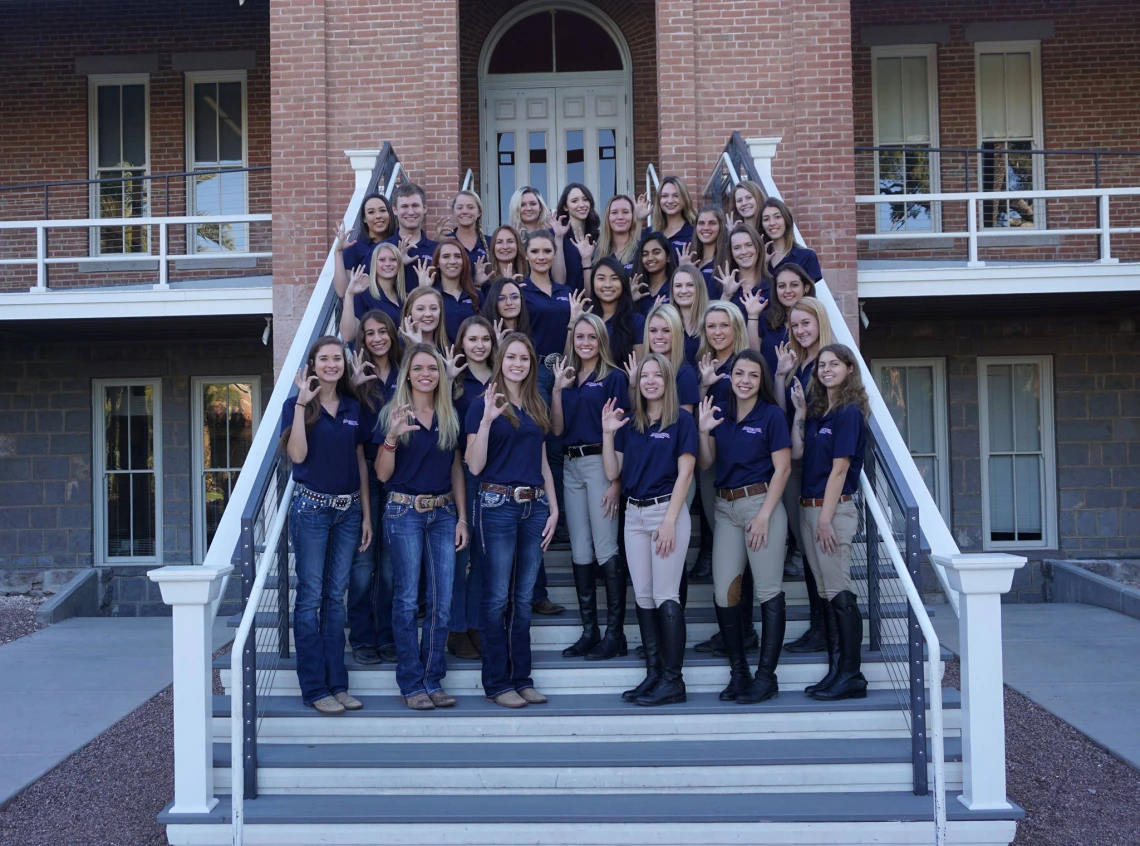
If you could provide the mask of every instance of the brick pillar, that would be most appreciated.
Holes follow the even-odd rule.
[[[428,194],[429,221],[428,234],[434,235],[436,221],[447,213],[447,207],[461,183],[459,148],[459,73],[458,0],[428,0],[423,3],[423,52],[424,58],[422,82],[423,156],[422,161],[413,163],[415,176]]]
[[[696,15],[694,0],[660,0],[657,4],[657,78],[660,107],[658,111],[660,154],[657,166],[659,174],[679,176],[695,194],[700,194],[710,174],[698,172],[698,134],[696,78],[696,50],[695,37]],[[638,191],[643,190],[643,174],[638,174]]]

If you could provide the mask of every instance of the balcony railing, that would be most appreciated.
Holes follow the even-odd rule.
[[[112,178],[44,183],[0,187],[0,293],[150,283],[162,291],[173,282],[207,278],[271,276],[271,173],[268,167],[226,168],[159,174],[134,173]]]

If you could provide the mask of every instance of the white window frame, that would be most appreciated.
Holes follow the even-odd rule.
[[[92,483],[94,523],[92,532],[94,560],[96,566],[162,565],[163,561],[163,518],[164,502],[163,481],[162,384],[161,377],[133,379],[92,379],[93,446],[92,467]],[[154,422],[153,426],[155,490],[155,556],[108,556],[107,549],[106,505],[105,500],[106,442],[104,398],[107,387],[129,387],[149,385],[153,390]]]
[[[237,82],[241,84],[242,113],[242,168],[249,168],[248,137],[249,133],[248,106],[249,101],[247,74],[245,70],[189,72],[185,74],[184,100],[185,114],[185,169],[187,173],[195,171],[194,138],[194,106],[193,89],[195,84],[211,82],[222,83]],[[194,206],[193,177],[189,176],[186,183],[186,211],[189,216],[199,214]],[[198,252],[194,226],[189,225],[186,234],[188,251]],[[249,213],[249,175],[247,171],[242,213]],[[247,251],[250,236],[249,225],[245,224],[246,230]],[[218,251],[218,256],[225,256],[226,251]]]
[[[101,179],[98,161],[98,89],[103,86],[144,85],[145,136],[146,163],[143,174],[148,177],[151,173],[152,156],[151,143],[151,103],[150,74],[144,73],[128,74],[94,74],[88,76],[88,111],[89,179]],[[112,257],[122,255],[150,255],[154,251],[149,227],[145,227],[146,241],[146,250],[136,253],[100,253],[100,228],[92,228],[90,232],[90,256],[105,255]],[[89,195],[89,210],[91,218],[99,218],[99,185],[92,183]],[[145,182],[147,207],[150,211],[151,187],[149,178]]]
[[[977,357],[980,467],[982,506],[983,550],[1028,549],[1057,549],[1058,543],[1057,490],[1052,356],[1007,356]],[[1042,537],[1040,541],[991,541],[989,485],[989,422],[987,368],[991,365],[1013,365],[1032,364],[1040,368],[1041,416],[1041,448],[1043,456]]]
[[[204,409],[203,404],[202,390],[205,385],[218,384],[247,383],[251,384],[251,401],[253,413],[253,431],[255,435],[261,419],[261,376],[243,375],[217,377],[205,376],[193,377],[191,381],[191,420],[192,440],[191,451],[193,547],[193,562],[201,565],[207,552],[205,515],[203,505],[205,495],[204,474],[204,435],[201,424]]]
[[[928,99],[930,119],[930,147],[935,150],[940,144],[938,81],[938,44],[933,44],[876,46],[871,49],[873,141],[875,147],[880,146],[877,65],[880,58],[896,58],[923,57],[927,59],[928,77]],[[930,153],[930,193],[939,193],[941,189],[940,180],[940,154]],[[931,233],[941,232],[941,202],[931,202]],[[874,182],[876,193],[880,182],[879,153],[874,154]],[[882,229],[880,225],[879,206],[876,206],[875,223],[877,233],[895,231]]]
[[[1039,150],[1044,149],[1043,96],[1041,62],[1041,45],[1039,40],[975,42],[974,61],[975,95],[975,124],[977,148],[981,149],[986,140],[982,138],[982,117],[980,59],[982,55],[1026,52],[1030,53],[1031,69],[1031,93],[1034,111],[1032,149]],[[1045,190],[1046,156],[1034,156],[1033,190]],[[1046,229],[1046,202],[1042,199],[1035,199],[1034,229]],[[978,154],[976,175],[978,191],[982,192],[984,167],[983,156]],[[996,227],[987,227],[979,209],[979,230],[992,230]]]
[[[948,403],[945,367],[945,359],[938,357],[908,358],[874,359],[871,364],[877,387],[880,383],[880,376],[883,370],[894,367],[931,367],[933,376],[934,432],[935,459],[937,463],[938,480],[937,489],[937,504],[945,522],[950,526],[952,518],[950,477],[952,472],[949,448],[948,419]]]

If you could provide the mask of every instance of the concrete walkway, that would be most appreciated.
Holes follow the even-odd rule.
[[[30,784],[172,683],[172,635],[170,618],[73,618],[0,647],[0,809]],[[214,631],[215,650],[231,639],[234,632],[218,619]]]
[[[1081,604],[1014,604],[1002,606],[1004,676],[1008,685],[1062,719],[1135,768],[1140,769],[1140,620],[1098,607]],[[943,644],[956,651],[958,644],[957,620],[950,611],[940,611],[932,620]]]

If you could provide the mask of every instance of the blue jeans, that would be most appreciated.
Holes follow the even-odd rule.
[[[441,680],[446,673],[445,647],[448,631],[455,563],[456,510],[454,504],[419,513],[413,506],[389,502],[385,507],[384,526],[392,562],[394,591],[393,610],[393,630],[397,655],[396,679],[402,696],[409,697],[421,693],[432,693],[442,690]],[[417,623],[417,612],[421,565],[425,577],[426,611],[421,639]]]
[[[519,503],[504,495],[484,491],[479,494],[476,519],[485,559],[485,575],[481,614],[482,642],[482,682],[485,695],[492,698],[506,691],[532,687],[530,629],[534,583],[543,559],[542,533],[550,513],[545,498]]]
[[[470,540],[467,547],[456,554],[456,562],[452,593],[450,630],[460,634],[470,629],[478,629],[484,576],[483,554],[473,525],[469,525]],[[474,525],[475,503],[479,482],[464,466],[466,484],[468,521]]]
[[[380,648],[394,644],[392,629],[392,572],[390,556],[382,532],[385,493],[383,484],[375,476],[374,471],[370,468],[370,493],[373,542],[365,552],[357,551],[353,559],[348,589],[347,612],[349,645],[354,649],[365,647]]]
[[[344,601],[354,554],[361,541],[362,510],[358,501],[344,511],[316,503],[302,494],[294,496],[290,509],[290,536],[294,550],[297,587],[293,613],[293,622],[297,672],[303,701],[306,705],[348,689],[348,675],[345,663],[345,634],[346,610]]]
[[[565,510],[563,490],[564,478],[564,459],[561,439],[551,433],[546,440],[547,459],[551,470],[559,512],[559,523],[565,524]],[[552,405],[553,372],[540,363],[538,369],[538,384],[539,392],[550,408]],[[540,567],[536,580],[533,601],[537,603],[549,598],[544,562]]]

